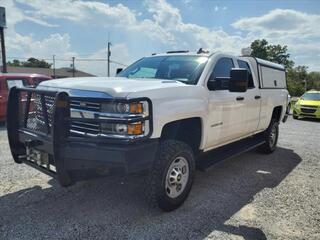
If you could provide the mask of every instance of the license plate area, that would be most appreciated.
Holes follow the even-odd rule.
[[[26,157],[27,161],[31,162],[50,171],[52,171],[56,172],[56,170],[55,166],[51,164],[50,158],[49,154],[43,151],[38,150],[32,147],[26,147]]]

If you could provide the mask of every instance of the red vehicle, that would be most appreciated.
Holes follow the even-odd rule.
[[[51,78],[45,75],[36,74],[32,74],[10,73],[0,73],[0,122],[5,121],[6,115],[6,110],[8,93],[10,88],[14,86],[19,86],[17,87],[26,86],[36,86],[41,82],[46,80],[50,80]]]

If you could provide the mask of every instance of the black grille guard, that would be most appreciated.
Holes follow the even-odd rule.
[[[57,177],[59,181],[62,185],[70,185],[71,181],[64,167],[64,159],[61,150],[67,139],[68,129],[66,120],[69,116],[69,97],[67,93],[63,92],[48,91],[31,88],[18,88],[14,87],[10,89],[8,100],[7,115],[7,127],[9,144],[13,158],[16,163],[20,163],[25,162],[29,164],[33,164],[26,159],[26,145],[33,145],[42,144],[42,140],[45,139],[51,144],[52,154],[55,168],[55,172],[43,166],[38,166],[34,164],[37,169],[43,171],[47,174]],[[31,125],[32,125],[31,121],[40,121],[35,114],[35,112],[40,110],[35,105],[35,100],[31,97],[35,97],[36,94],[41,101],[40,105],[42,109],[43,119],[40,120],[44,122],[45,128],[41,129],[32,129]],[[43,136],[41,137],[35,137],[34,141],[32,138],[25,142],[22,142],[19,136],[21,131],[27,131],[36,136]],[[51,96],[54,100],[54,106],[49,113],[51,114],[51,119],[49,119],[47,105],[45,101],[45,96]],[[32,111],[33,116],[29,115]]]
[[[74,141],[81,142],[110,143],[125,144],[148,138],[152,133],[152,121],[150,121],[150,130],[148,135],[141,139],[131,139],[127,140],[123,139],[119,140],[102,138],[98,138],[76,137],[70,136],[70,124],[72,120],[70,116],[70,101],[74,99],[68,93],[63,91],[45,90],[33,88],[22,88],[12,87],[9,93],[7,111],[7,127],[9,144],[13,158],[16,163],[26,163],[51,176],[58,178],[60,184],[66,186],[73,183],[65,167],[64,148],[70,142]],[[50,162],[55,168],[54,172],[49,166],[38,165],[34,162],[27,160],[27,147],[35,147],[42,149],[50,155]],[[147,98],[129,99],[105,99],[102,101],[113,101],[117,100],[124,101],[135,101],[144,100],[149,102],[149,114],[148,121],[152,118],[151,100]],[[82,97],[76,97],[75,99],[100,101],[103,99],[97,99]],[[129,119],[119,119],[119,123],[125,122],[129,123],[133,121],[130,117]],[[140,119],[134,119],[137,121],[142,121],[146,119],[145,117]],[[88,119],[88,122],[97,121],[94,119]],[[86,121],[85,119],[80,121]]]

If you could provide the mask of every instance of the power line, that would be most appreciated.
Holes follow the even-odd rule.
[[[122,66],[127,67],[128,65],[122,63],[112,60],[109,61],[112,63],[114,63]]]
[[[107,59],[101,58],[78,58],[74,60],[77,61],[108,61]],[[6,57],[9,59],[23,60],[27,60],[31,58],[21,57]],[[122,63],[118,61],[112,60],[110,58],[110,62],[113,63],[124,66],[129,66],[126,64]],[[73,59],[72,58],[68,59],[56,58],[54,60],[57,61],[73,61]],[[35,58],[38,59],[52,62],[53,58]]]

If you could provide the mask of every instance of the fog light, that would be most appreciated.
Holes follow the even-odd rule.
[[[124,134],[127,133],[128,129],[128,126],[125,124],[116,124],[115,127],[116,132],[120,134]]]

